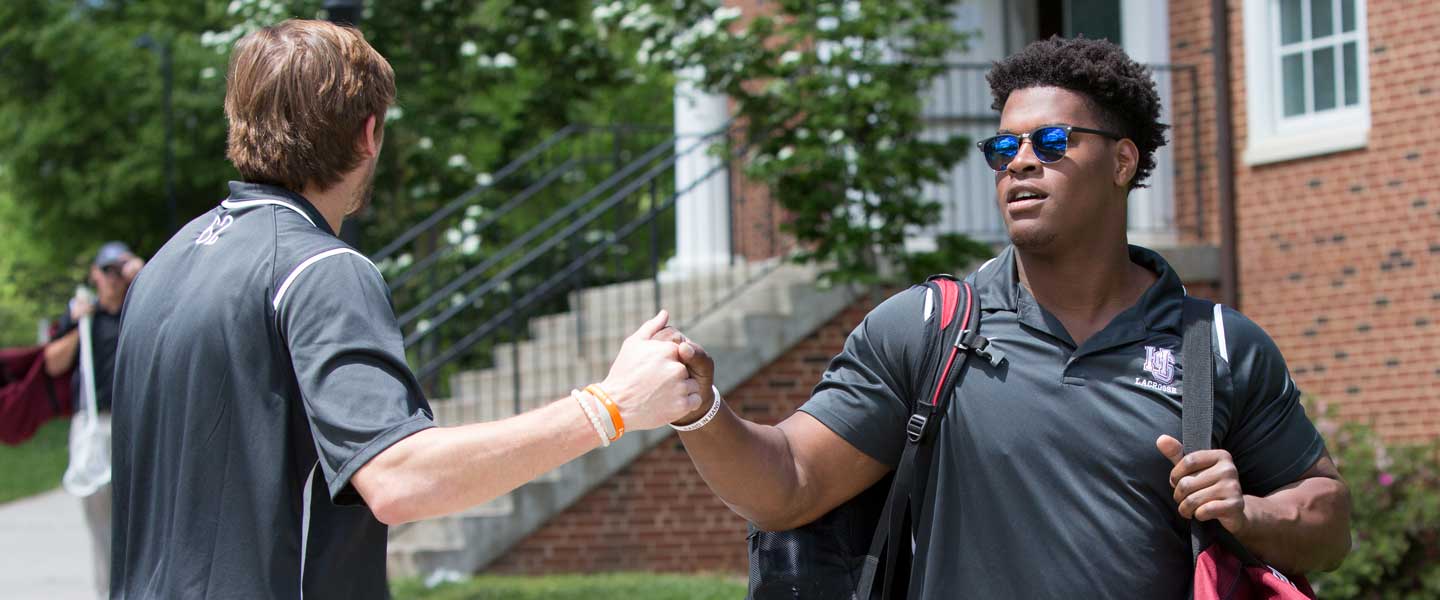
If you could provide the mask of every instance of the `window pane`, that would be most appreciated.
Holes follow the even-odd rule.
[[[1303,54],[1297,53],[1282,57],[1283,109],[1283,116],[1294,116],[1305,113],[1304,80]]]
[[[1301,0],[1280,0],[1281,41],[1283,45],[1301,41],[1302,37],[1302,23]]]
[[[1350,32],[1356,29],[1356,12],[1355,0],[1341,0],[1342,26],[1343,31]]]
[[[1344,44],[1343,51],[1345,102],[1346,107],[1359,104],[1359,88],[1360,84],[1358,70],[1358,51],[1356,41]]]
[[[1332,0],[1311,0],[1310,6],[1311,24],[1311,30],[1310,39],[1325,37],[1334,34],[1334,17],[1333,12],[1334,6]]]
[[[1336,60],[1335,56],[1336,52],[1335,47],[1328,47],[1314,51],[1312,59],[1313,66],[1314,106],[1314,111],[1321,111],[1335,108],[1337,100],[1337,91],[1335,78]]]

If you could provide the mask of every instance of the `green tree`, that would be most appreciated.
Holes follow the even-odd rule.
[[[168,237],[164,190],[162,88],[158,55],[135,44],[143,34],[165,42],[173,49],[176,184],[181,224],[211,208],[226,194],[225,181],[236,176],[225,158],[224,75],[231,44],[246,33],[289,17],[322,17],[320,0],[207,0],[199,3],[162,0],[15,0],[0,7],[0,186],[0,212],[9,227],[26,235],[0,237],[0,258],[0,274],[24,287],[19,269],[58,273],[72,285],[83,278],[83,262],[104,239],[123,239],[148,256]],[[612,121],[669,124],[670,84],[665,71],[635,65],[631,52],[599,37],[586,0],[479,0],[384,2],[371,0],[361,28],[396,70],[400,104],[389,115],[373,210],[360,217],[362,250],[373,250],[445,202],[483,182],[498,168],[567,123]],[[544,205],[519,210],[501,225],[520,232],[544,215]],[[482,205],[503,201],[503,189],[477,200]],[[489,236],[475,254],[481,255],[503,236]],[[47,302],[61,303],[66,290]]]
[[[7,192],[11,205],[5,216],[11,225],[25,228],[43,263],[57,269],[67,269],[105,239],[124,239],[144,250],[153,250],[167,237],[163,171],[162,83],[157,56],[135,43],[144,34],[169,43],[174,51],[174,103],[176,185],[182,218],[194,216],[224,196],[223,182],[231,173],[223,158],[224,122],[218,98],[223,94],[223,60],[200,46],[197,32],[222,24],[224,14],[222,5],[187,2],[69,2],[57,0],[18,0],[0,4],[0,113],[0,188]]]
[[[946,171],[963,157],[969,141],[958,137],[936,140],[924,136],[922,91],[945,69],[945,57],[965,39],[951,27],[954,0],[893,0],[885,2],[786,0],[768,3],[748,18],[714,0],[615,0],[596,9],[597,17],[614,31],[637,39],[637,61],[695,73],[698,85],[733,97],[740,144],[746,145],[745,175],[766,185],[791,218],[784,226],[800,242],[799,260],[817,260],[833,266],[827,275],[835,280],[872,283],[912,279],[942,263],[959,268],[989,249],[957,238],[940,240],[942,249],[968,255],[906,254],[905,238],[938,219],[938,204],[923,199],[924,185],[941,181]],[[896,262],[902,269],[888,272],[879,268]]]

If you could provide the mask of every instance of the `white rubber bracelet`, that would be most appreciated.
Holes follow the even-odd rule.
[[[609,436],[607,436],[599,418],[595,413],[593,409],[580,394],[580,390],[572,390],[571,396],[580,406],[585,413],[595,431],[600,438],[602,447],[608,447],[610,444]]]
[[[718,413],[723,400],[717,388],[712,385],[712,389],[714,400],[711,406],[705,415],[700,419],[688,425],[678,426],[672,424],[669,426],[677,431],[684,432],[689,432],[697,430],[703,427],[713,420]]]
[[[582,389],[580,393],[583,398],[594,410],[600,423],[604,426],[604,430],[608,440],[616,440],[616,427],[614,421],[609,412],[601,401],[592,394]]]

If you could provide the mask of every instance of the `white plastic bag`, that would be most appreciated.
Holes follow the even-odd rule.
[[[92,318],[87,316],[80,320],[80,365],[82,384],[76,413],[72,419],[69,435],[69,463],[62,480],[63,489],[75,496],[88,498],[111,481],[111,432],[109,419],[102,421],[98,413],[91,332]]]

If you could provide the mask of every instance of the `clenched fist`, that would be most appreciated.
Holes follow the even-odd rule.
[[[692,412],[701,405],[700,386],[681,361],[680,347],[673,342],[654,339],[656,333],[665,328],[668,321],[668,313],[662,310],[626,339],[607,376],[600,386],[618,406],[627,430],[645,430],[664,426]]]
[[[714,390],[713,385],[715,365],[713,359],[700,345],[689,339],[675,328],[667,326],[655,334],[652,339],[675,343],[679,348],[679,357],[688,369],[690,375],[698,384],[702,401],[699,407],[674,423],[677,427],[689,424],[703,417],[706,413],[714,400]]]
[[[1175,465],[1170,474],[1169,482],[1173,489],[1179,512],[1182,517],[1202,521],[1217,520],[1229,533],[1238,534],[1246,527],[1245,501],[1239,480],[1237,468],[1230,453],[1224,450],[1206,450],[1184,455],[1182,443],[1173,437],[1164,434],[1157,439],[1157,449]]]

